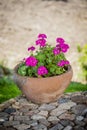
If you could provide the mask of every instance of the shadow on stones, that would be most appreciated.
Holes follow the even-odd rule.
[[[17,130],[12,127],[0,127],[0,130]]]

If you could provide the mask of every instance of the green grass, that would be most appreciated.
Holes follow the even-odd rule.
[[[1,103],[7,100],[18,96],[21,95],[21,92],[16,85],[11,79],[11,78],[4,76],[6,77],[0,78],[0,103]],[[71,83],[67,89],[66,88],[65,93],[70,92],[86,91],[87,91],[87,84],[84,84],[76,82],[71,82]]]
[[[15,97],[22,94],[21,93],[21,92],[16,85],[10,78],[6,77],[2,78],[0,78],[0,103],[1,103],[7,100]]]
[[[71,82],[67,89],[66,88],[65,93],[70,92],[74,92],[83,91],[87,91],[87,84],[83,84],[78,82]]]

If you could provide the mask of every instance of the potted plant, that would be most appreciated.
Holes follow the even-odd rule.
[[[69,62],[65,57],[65,54],[69,48],[69,45],[64,42],[66,41],[62,38],[57,38],[55,47],[48,44],[47,41],[47,36],[44,34],[39,34],[38,37],[39,38],[35,41],[36,45],[28,48],[29,54],[29,56],[28,57],[23,59],[23,61],[16,66],[14,70],[14,79],[17,84],[22,91],[28,99],[36,103],[48,103],[57,100],[68,86],[71,80],[73,72],[72,73],[72,68]],[[36,48],[39,46],[39,49]]]

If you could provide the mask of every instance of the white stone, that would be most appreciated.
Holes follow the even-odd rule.
[[[20,106],[18,105],[13,104],[12,107],[16,109],[20,109]]]
[[[24,130],[30,128],[30,125],[22,124],[18,125],[15,125],[14,128],[16,128],[18,130]]]
[[[78,116],[77,115],[76,120],[81,121],[85,118],[82,116]]]
[[[1,118],[0,117],[0,122],[4,122],[5,120]]]
[[[50,116],[48,119],[48,121],[53,123],[54,124],[58,123],[59,119],[55,116]]]
[[[40,110],[50,111],[56,108],[56,106],[49,104],[44,104],[40,106],[39,109]]]
[[[12,121],[13,120],[13,116],[10,116],[9,119],[9,121]]]
[[[64,113],[65,112],[67,111],[65,110],[60,109],[62,110],[59,109],[59,108],[55,108],[57,109],[52,110],[50,114],[50,115],[54,116],[58,116]]]
[[[75,118],[75,115],[73,114],[67,113],[65,113],[61,115],[60,114],[59,119],[65,119],[72,120],[72,122]]]
[[[19,102],[15,102],[15,105],[18,106],[21,104]]]
[[[47,117],[48,115],[48,111],[41,111],[37,114]]]
[[[27,107],[29,107],[27,108],[34,110],[32,109],[37,109],[38,107],[38,105],[32,103],[24,102],[26,103],[21,103],[22,106]]]
[[[72,130],[72,126],[67,126],[63,129],[66,130]]]
[[[64,103],[63,103],[58,106],[58,109],[61,110],[68,110],[72,107],[76,105],[77,104],[71,101],[68,102]]]
[[[47,119],[45,117],[37,114],[38,115],[33,115],[31,118],[34,120],[45,119]]]

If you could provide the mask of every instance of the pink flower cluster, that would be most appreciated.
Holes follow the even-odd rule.
[[[64,52],[63,53],[67,52],[68,48],[69,50],[69,45],[65,43],[64,39],[62,38],[57,38],[56,41],[58,43],[54,49],[53,50],[54,55],[60,54],[60,52]]]
[[[44,75],[48,74],[48,71],[46,67],[44,66],[38,66],[39,59],[38,61],[34,56],[30,56],[28,57],[23,59],[24,63],[25,61],[26,66],[28,66],[35,67],[37,64],[38,68],[37,71],[38,75]],[[56,40],[57,44],[55,48],[53,50],[53,54],[56,55],[60,54],[62,51],[63,53],[67,52],[68,48],[69,50],[69,45],[64,42],[66,41],[62,38],[57,38]],[[40,45],[40,47],[45,47],[46,45],[46,40],[47,36],[44,34],[40,34],[39,33],[38,38],[36,41],[36,45]],[[69,64],[69,61],[67,60],[62,60],[58,62],[57,65],[58,66],[63,67]],[[28,51],[33,51],[36,49],[34,48],[36,47],[32,46],[28,48]]]
[[[33,67],[37,65],[38,61],[35,57],[31,56],[27,58],[26,57],[25,62],[26,66],[30,66]]]
[[[53,50],[54,55],[60,54],[60,48],[59,50],[56,46]]]
[[[38,36],[38,40],[36,40],[36,45],[40,45],[40,47],[45,47],[46,45],[46,40],[47,36],[44,34],[39,34]]]
[[[65,67],[64,66],[69,64],[69,61],[67,60],[62,60],[58,62],[57,65],[61,67]]]
[[[46,67],[44,66],[40,66],[38,69],[38,75],[43,75],[48,74],[48,71]]]

